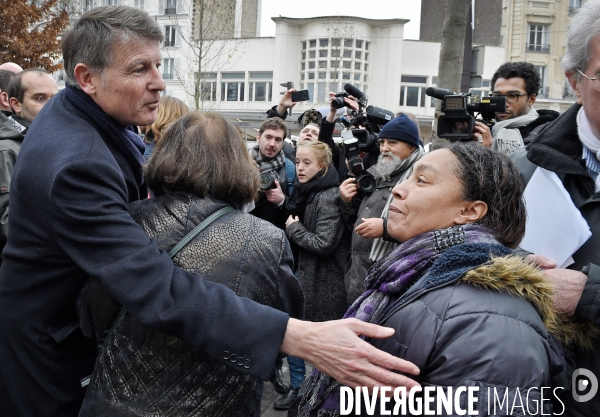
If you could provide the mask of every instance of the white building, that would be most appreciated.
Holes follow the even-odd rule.
[[[369,96],[369,104],[396,112],[411,112],[419,118],[423,138],[428,139],[434,112],[434,100],[424,94],[426,88],[437,84],[440,43],[403,40],[404,26],[409,20],[398,18],[380,20],[345,16],[304,18],[273,17],[277,30],[275,37],[259,37],[260,0],[220,0],[217,14],[208,16],[217,0],[88,0],[88,8],[111,4],[123,4],[144,9],[162,26],[166,38],[161,48],[163,56],[162,69],[166,85],[165,94],[180,98],[192,108],[196,108],[195,94],[198,70],[198,56],[202,56],[201,63],[198,108],[218,110],[235,118],[259,120],[264,117],[264,112],[279,100],[282,83],[293,82],[296,89],[309,89],[311,101],[295,105],[294,114],[300,114],[304,109],[327,106],[328,91],[341,91],[346,83],[352,84]],[[504,60],[504,47],[477,46],[471,75],[481,82],[472,92],[480,95],[488,93],[491,76]],[[200,28],[204,36],[200,42]]]

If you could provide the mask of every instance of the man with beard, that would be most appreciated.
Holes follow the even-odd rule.
[[[367,170],[376,178],[377,187],[369,196],[359,191],[354,177],[346,179],[340,186],[340,207],[345,221],[353,225],[351,258],[346,270],[345,280],[348,302],[352,304],[365,290],[364,280],[371,265],[393,249],[396,244],[387,234],[387,212],[392,198],[391,191],[393,187],[410,176],[414,164],[425,152],[420,145],[417,125],[407,115],[403,114],[388,122],[381,130],[379,135],[380,153],[377,163]]]

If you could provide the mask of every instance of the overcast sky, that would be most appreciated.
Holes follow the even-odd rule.
[[[270,17],[282,16],[287,17],[309,17],[342,15],[347,16],[357,16],[375,19],[385,19],[394,18],[411,19],[405,26],[404,38],[409,39],[418,39],[419,32],[420,12],[421,0],[334,0],[262,0],[261,36],[275,36],[275,24]]]

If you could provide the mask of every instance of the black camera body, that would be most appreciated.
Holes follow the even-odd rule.
[[[426,95],[442,100],[441,110],[444,114],[438,118],[438,137],[447,139],[453,141],[469,141],[473,138],[475,123],[476,120],[484,123],[489,127],[494,125],[496,112],[504,112],[506,108],[506,101],[505,97],[482,97],[480,102],[471,103],[471,93],[455,93],[451,90],[431,87],[427,87]],[[481,118],[476,119],[475,114]]]
[[[365,168],[362,160],[360,156],[359,140],[354,137],[343,140],[342,149],[348,161],[349,170],[350,170],[356,179],[356,184],[359,191],[368,194],[372,193],[376,188],[376,180]]]
[[[276,179],[273,174],[266,172],[268,173],[261,173],[260,176],[260,183],[259,187],[261,190],[265,190],[274,189],[276,188],[276,182],[275,184]]]

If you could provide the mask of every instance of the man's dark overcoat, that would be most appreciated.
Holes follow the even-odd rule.
[[[138,161],[119,138],[109,134],[109,127],[90,116],[89,105],[101,111],[87,95],[83,106],[66,88],[46,104],[33,123],[23,144],[13,176],[10,200],[9,236],[0,273],[0,407],[3,416],[76,416],[84,393],[79,380],[90,374],[97,354],[94,340],[85,338],[80,329],[76,301],[81,288],[90,275],[102,282],[124,307],[144,324],[172,334],[237,369],[265,379],[269,377],[285,332],[288,315],[237,296],[224,286],[203,280],[173,265],[167,253],[158,249],[155,241],[150,240],[128,213],[128,204],[146,196],[146,188],[141,179],[142,172]]]

